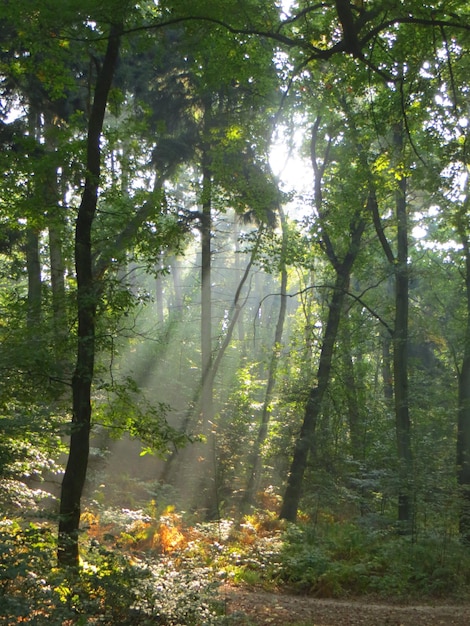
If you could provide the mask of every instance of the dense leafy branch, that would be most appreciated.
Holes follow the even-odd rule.
[[[254,36],[265,38],[285,45],[290,48],[297,47],[310,52],[309,60],[320,59],[326,60],[341,52],[347,52],[363,60],[363,50],[368,43],[382,33],[397,25],[404,24],[443,28],[449,27],[459,30],[470,31],[470,24],[460,21],[432,18],[423,18],[411,15],[399,16],[382,21],[378,25],[371,28],[366,34],[359,38],[358,33],[363,26],[377,16],[378,10],[365,12],[359,21],[354,20],[350,3],[344,0],[336,0],[335,4],[340,22],[343,28],[343,39],[328,48],[320,48],[314,45],[304,36],[285,35],[280,32],[284,27],[294,23],[306,15],[326,6],[322,3],[304,9],[298,13],[279,23],[276,28],[272,30],[250,27],[238,27],[224,20],[208,15],[184,15],[162,20],[156,23],[148,23],[124,29],[122,35],[128,35],[139,32],[165,28],[191,22],[200,22],[222,27],[227,31],[235,35]],[[106,40],[109,35],[102,35],[86,39],[70,36],[63,38],[71,40],[94,42]]]

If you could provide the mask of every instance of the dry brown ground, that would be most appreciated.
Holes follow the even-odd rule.
[[[456,605],[441,603],[417,605],[389,605],[361,600],[341,601],[258,591],[253,591],[232,587],[224,587],[222,592],[227,605],[227,612],[231,614],[240,612],[248,616],[241,619],[241,624],[261,626],[286,626],[294,624],[306,626],[470,626],[470,604]]]

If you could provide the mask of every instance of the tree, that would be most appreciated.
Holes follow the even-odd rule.
[[[348,166],[342,163],[338,152],[340,144],[334,146],[335,150],[333,157],[333,139],[327,139],[323,159],[319,160],[319,133],[322,121],[320,115],[312,126],[310,152],[315,177],[314,184],[314,202],[320,245],[323,249],[334,271],[334,282],[328,307],[328,315],[322,338],[315,384],[309,388],[301,430],[296,440],[293,457],[279,517],[295,522],[299,505],[303,480],[309,453],[313,445],[313,439],[318,418],[322,410],[323,400],[329,383],[335,345],[337,338],[344,302],[349,285],[353,265],[360,251],[360,243],[366,224],[364,200],[359,196],[357,203],[347,207],[341,217],[342,230],[347,234],[344,238],[334,229],[335,220],[331,214],[335,201],[328,199],[325,203],[323,186],[325,174],[333,159],[340,172],[346,175]],[[369,194],[366,204],[369,210],[374,198]],[[350,119],[346,123],[354,124]],[[330,133],[326,131],[327,136],[331,137]],[[335,250],[335,239],[338,245]]]
[[[191,476],[195,503],[218,515],[222,490],[229,503],[232,476],[251,502],[260,480],[263,456],[276,461],[263,475],[279,485],[278,476],[291,464],[281,516],[293,520],[297,514],[306,471],[324,469],[350,493],[363,477],[384,471],[376,492],[398,499],[398,518],[409,529],[435,486],[450,485],[449,471],[439,478],[426,476],[427,467],[442,468],[455,436],[461,536],[468,539],[469,432],[468,403],[468,191],[463,185],[467,165],[465,92],[468,25],[462,3],[405,6],[380,0],[369,7],[340,0],[322,5],[299,1],[288,10],[254,0],[188,3],[181,0],[123,6],[115,0],[100,4],[70,0],[58,13],[56,0],[20,2],[25,24],[11,2],[3,6],[1,65],[1,164],[0,272],[5,282],[1,367],[9,372],[0,385],[10,442],[21,437],[18,406],[38,408],[38,415],[66,415],[67,385],[71,381],[73,417],[69,458],[63,485],[59,534],[59,563],[77,566],[80,508],[94,418],[144,439],[157,438],[152,409],[137,423],[142,400],[129,372],[133,360],[141,380],[156,398],[163,440],[170,441],[175,434],[163,419],[169,395],[177,396],[171,419],[182,427],[178,443],[194,430],[214,439],[191,450],[207,460],[200,478],[192,468],[172,465],[173,476]],[[272,129],[279,124],[312,126],[308,150],[315,177],[309,218],[290,241],[280,205],[285,201],[267,166]],[[466,298],[451,290],[458,322],[449,322],[448,308],[426,282],[432,277],[431,262],[443,273],[461,269]],[[238,266],[228,253],[222,269],[213,267],[221,246],[236,247],[224,218],[228,209],[253,221]],[[292,347],[305,343],[295,356],[279,349],[292,327],[286,308],[294,265],[301,277],[297,295],[306,312]],[[247,299],[251,281],[263,305],[256,315],[257,347],[236,341],[235,328],[243,306],[255,316],[256,306]],[[151,303],[155,277],[169,271],[173,275],[179,315],[166,315],[163,289],[154,312]],[[414,242],[413,226],[432,212],[441,229],[428,250]],[[196,277],[190,266],[179,273],[169,256],[184,252],[199,264],[198,280],[183,298],[179,288]],[[431,401],[440,391],[458,416],[456,436]],[[260,268],[280,276],[280,301],[266,298]],[[296,236],[308,240],[315,265],[297,263]],[[282,238],[270,231],[273,213],[281,214]],[[157,318],[142,332],[136,310]],[[123,365],[116,356],[131,344],[136,350]],[[442,329],[425,320],[425,311],[444,320]],[[288,397],[289,377],[297,383],[295,403]],[[222,282],[229,288],[220,303],[214,297]],[[294,433],[298,408],[302,403],[303,425]],[[444,387],[454,388],[449,371],[455,363],[454,401]],[[433,389],[424,397],[423,385],[434,374]],[[279,107],[287,107],[291,120],[281,122]],[[159,359],[159,377],[151,376],[154,359]],[[2,446],[6,467],[11,467],[7,446]],[[435,241],[451,247],[447,257]],[[294,446],[293,459],[287,459],[287,447]],[[75,225],[73,203],[80,204]],[[441,458],[430,457],[433,444]],[[437,349],[447,341],[445,356]],[[397,434],[393,440],[393,407]]]
[[[270,415],[277,370],[287,308],[287,283],[288,279],[287,264],[287,253],[289,230],[284,211],[280,205],[279,211],[282,234],[282,239],[280,253],[280,300],[278,316],[276,323],[272,352],[268,365],[268,373],[260,423],[251,455],[248,478],[244,498],[244,505],[252,505],[255,501],[255,497],[261,483],[262,459],[262,448],[267,438]]]
[[[100,142],[106,108],[114,74],[117,65],[120,41],[123,26],[121,22],[110,27],[106,52],[102,66],[96,78],[92,108],[88,125],[86,176],[82,199],[77,216],[75,236],[75,264],[77,279],[78,344],[76,365],[72,380],[73,403],[72,410],[72,425],[69,455],[62,485],[60,509],[58,558],[60,565],[78,566],[79,555],[78,548],[78,532],[81,512],[80,503],[86,475],[89,452],[89,443],[91,419],[91,392],[94,373],[95,347],[95,321],[97,302],[97,285],[93,275],[93,259],[91,241],[91,233],[98,200],[98,189],[101,167],[101,155]]]
[[[464,277],[466,309],[466,322],[463,337],[463,352],[458,379],[458,414],[457,437],[457,454],[458,484],[462,491],[462,502],[459,522],[460,534],[465,543],[470,543],[470,240],[470,227],[468,220],[470,205],[468,191],[468,175],[467,177],[467,188],[465,198],[458,210],[457,217],[457,230],[463,250],[465,272]]]
[[[396,255],[394,254],[383,229],[376,201],[372,206],[373,219],[377,234],[394,275],[395,283],[395,319],[392,336],[393,344],[393,386],[399,468],[398,520],[410,529],[413,517],[412,504],[413,499],[411,485],[413,474],[411,444],[411,427],[409,409],[408,355],[409,351],[408,326],[409,290],[409,270],[407,198],[406,200],[407,180],[404,173],[399,173],[395,197],[396,225]],[[403,141],[403,130],[399,122],[393,130],[393,145],[399,169],[402,161]]]

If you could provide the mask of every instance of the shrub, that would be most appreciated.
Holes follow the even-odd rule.
[[[131,625],[163,624],[167,626],[212,626],[228,623],[223,604],[217,600],[215,592],[216,583],[209,568],[192,567],[186,562],[179,562],[157,555],[131,559],[115,549],[110,550],[93,539],[88,546],[82,546],[83,561],[79,572],[60,570],[54,567],[56,546],[55,537],[48,527],[30,524],[24,529],[18,522],[8,521],[2,523],[0,529],[0,624],[7,626],[20,622],[37,626],[70,624]]]
[[[458,542],[447,539],[428,538],[416,543],[392,533],[372,531],[346,523],[334,523],[315,532],[310,526],[292,525],[283,536],[284,542],[280,557],[279,580],[298,590],[305,591],[321,596],[335,597],[371,593],[381,596],[400,598],[454,596],[467,592],[470,584],[470,555]]]

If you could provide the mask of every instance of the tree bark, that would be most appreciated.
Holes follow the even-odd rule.
[[[211,162],[208,144],[204,144],[202,148],[201,168],[202,176],[202,189],[200,222],[201,244],[201,323],[200,327],[201,335],[201,378],[199,388],[200,392],[199,401],[196,405],[199,409],[200,431],[207,439],[203,452],[200,456],[204,461],[203,478],[197,476],[197,483],[194,488],[194,493],[199,501],[206,510],[207,519],[211,519],[217,516],[217,494],[215,460],[215,446],[213,422],[213,379],[211,372],[213,359],[212,348],[212,200],[212,179]],[[209,137],[211,110],[211,102],[205,102],[204,129]]]
[[[62,230],[59,225],[60,215],[51,217],[48,230],[49,232],[49,252],[51,279],[52,301],[52,305],[54,328],[54,336],[56,352],[58,354],[61,350],[61,345],[67,334],[66,322],[65,299],[65,270],[62,251]],[[61,211],[61,207],[57,207],[57,214]]]
[[[27,327],[30,334],[35,340],[39,339],[39,330],[38,326],[42,318],[42,285],[40,251],[40,235],[41,229],[36,220],[28,218],[25,246],[26,264],[28,285],[27,298]],[[40,115],[33,105],[30,103],[28,117],[28,130],[30,137],[34,139],[37,143],[37,149],[39,154]],[[34,177],[31,191],[32,193],[32,201],[37,203],[42,191],[40,184],[37,181],[37,177]],[[39,207],[39,215],[43,214],[44,206]]]
[[[408,349],[409,339],[408,335],[409,297],[408,238],[406,187],[406,177],[402,176],[398,182],[395,201],[396,207],[397,237],[397,254],[395,266],[395,320],[393,342],[394,392],[399,473],[398,514],[398,521],[407,527],[403,531],[410,532],[413,515],[413,503],[412,488],[413,476],[411,442],[411,425],[409,411],[408,365]],[[400,124],[394,131],[394,142],[396,151],[401,154],[403,141],[403,132]]]
[[[162,253],[160,253],[156,269],[155,291],[156,311],[158,324],[163,327],[164,321],[164,293],[163,286],[164,264],[164,258]]]
[[[393,401],[393,382],[392,365],[391,342],[391,337],[387,332],[383,332],[381,337],[382,355],[382,369],[381,367],[384,399],[388,403]]]
[[[29,226],[26,233],[26,260],[28,281],[27,304],[27,320],[28,330],[34,335],[38,335],[38,325],[41,320],[42,287],[41,270],[39,247],[39,235],[37,230]]]
[[[213,405],[213,391],[209,375],[212,363],[212,295],[211,276],[212,252],[211,248],[212,228],[212,176],[207,148],[204,148],[202,160],[202,185],[201,240],[201,410],[203,425],[207,425],[208,421],[212,419]],[[206,115],[210,114],[206,110]]]
[[[413,463],[411,445],[411,422],[409,410],[408,367],[409,333],[408,328],[409,306],[409,279],[407,201],[406,197],[407,183],[405,175],[401,173],[395,195],[395,213],[397,229],[396,250],[396,258],[382,228],[376,200],[371,204],[372,216],[377,235],[389,263],[393,270],[395,282],[395,320],[392,334],[393,356],[393,389],[398,461],[398,499],[397,516],[404,532],[408,533],[412,531],[413,515]],[[402,123],[398,123],[393,130],[393,138],[396,166],[401,164],[403,145],[403,132]],[[389,388],[385,385],[385,394]]]
[[[318,418],[321,412],[324,395],[329,383],[335,344],[338,332],[344,300],[350,276],[351,269],[358,252],[358,245],[356,250],[347,254],[345,260],[337,271],[334,289],[329,307],[328,317],[324,334],[317,373],[317,384],[310,389],[300,433],[295,443],[294,452],[279,518],[295,522],[301,497],[303,479],[307,464],[309,452],[311,448]],[[363,225],[359,237],[362,235]]]
[[[336,276],[320,353],[316,386],[311,387],[306,404],[302,426],[294,447],[294,452],[279,518],[295,522],[301,497],[303,479],[307,465],[309,452],[313,449],[316,424],[322,409],[323,399],[329,383],[334,351],[345,297],[349,284],[351,271],[360,249],[360,243],[365,227],[365,218],[358,213],[352,217],[349,227],[349,245],[342,261],[336,256],[326,223],[322,229],[322,246],[335,271]],[[315,204],[321,223],[324,217],[322,209],[322,180],[329,158],[331,142],[328,142],[322,164],[318,162],[316,141],[320,125],[320,117],[318,117],[312,128],[311,151],[311,160],[314,173],[314,190]],[[368,205],[375,199],[369,194]]]
[[[467,230],[468,214],[470,203],[468,199],[463,203],[463,211],[458,220],[458,229],[465,256],[465,283],[466,305],[466,322],[462,364],[458,376],[458,417],[457,440],[457,478],[460,494],[459,530],[461,539],[465,544],[470,545],[470,242]]]
[[[56,161],[56,141],[47,137],[47,131],[55,129],[51,114],[46,114],[45,131],[47,139],[45,147],[49,162],[43,185],[44,204],[47,209],[49,252],[52,301],[52,310],[54,330],[54,343],[58,369],[62,369],[65,364],[63,359],[64,351],[64,343],[68,334],[66,315],[65,272],[63,249],[63,238],[65,230],[65,211],[60,202],[60,194]]]
[[[171,270],[171,274],[173,281],[173,290],[174,292],[172,309],[176,311],[179,316],[183,315],[182,314],[183,308],[183,294],[181,282],[181,270],[178,258],[175,256],[171,256],[169,262]]]
[[[97,303],[98,286],[93,274],[92,261],[91,231],[96,211],[101,164],[100,142],[108,96],[111,86],[117,62],[120,43],[121,26],[111,26],[106,52],[102,67],[97,77],[94,98],[88,126],[87,147],[87,172],[83,194],[77,217],[75,233],[75,263],[77,279],[77,297],[78,331],[76,364],[72,382],[72,425],[68,460],[62,484],[60,506],[58,545],[58,561],[60,566],[78,567],[79,563],[78,537],[81,508],[81,499],[87,471],[91,417],[91,392],[94,370],[95,346],[95,315]]]
[[[364,451],[361,412],[359,401],[358,385],[356,377],[352,351],[350,326],[351,324],[347,311],[343,314],[344,322],[341,335],[342,355],[344,390],[346,401],[350,443],[350,450],[352,459],[358,461],[364,459]]]
[[[250,274],[251,268],[255,259],[261,239],[259,235],[257,241],[253,250],[249,261],[239,282],[229,314],[230,321],[224,337],[215,357],[211,361],[210,369],[206,374],[206,382],[212,389],[220,365],[226,350],[230,343],[236,326],[246,300],[240,304],[240,299],[243,288]],[[202,412],[202,388],[200,384],[197,388],[180,428],[180,433],[187,434],[190,422],[195,410]],[[174,450],[167,460],[163,471],[160,477],[161,482],[168,482],[173,474],[172,469],[179,450]]]
[[[287,244],[287,227],[286,218],[284,213],[282,207],[278,207],[282,230],[282,235],[281,258],[282,259],[280,293],[280,301],[278,317],[276,326],[272,351],[268,369],[268,376],[263,404],[261,420],[251,458],[249,473],[246,490],[244,495],[243,506],[248,507],[253,504],[261,481],[262,461],[261,451],[268,434],[268,428],[270,416],[271,404],[275,382],[286,313],[287,303],[287,269],[285,259]]]

